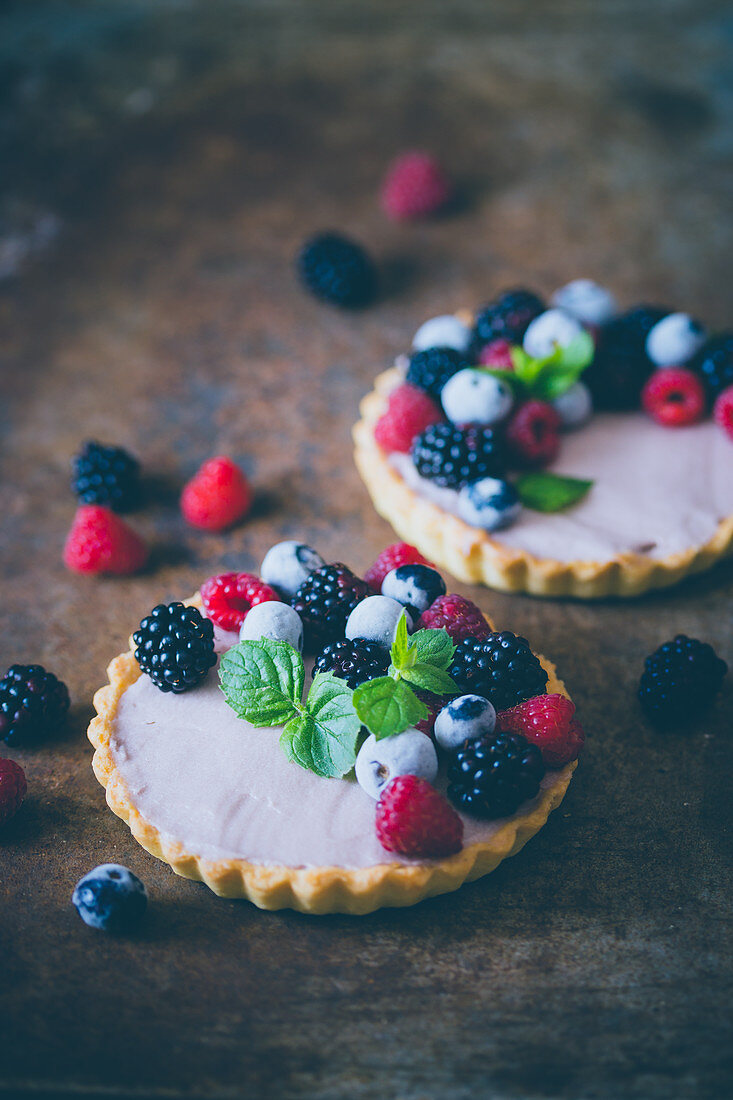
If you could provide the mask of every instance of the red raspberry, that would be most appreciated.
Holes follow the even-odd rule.
[[[181,507],[184,518],[191,526],[210,531],[220,531],[233,525],[249,511],[252,501],[252,492],[248,482],[240,468],[227,456],[218,456],[206,461],[195,475],[184,487],[181,498]]]
[[[728,386],[718,397],[714,406],[714,418],[716,423],[724,430],[731,440],[733,440],[733,386]]]
[[[141,538],[119,517],[106,507],[98,505],[84,505],[78,508],[64,547],[63,556],[64,563],[70,570],[81,573],[105,573],[122,575],[135,573],[143,567],[147,558],[147,549]]]
[[[486,639],[491,632],[491,628],[476,605],[471,601],[457,594],[450,593],[437,598],[434,602],[421,616],[419,626],[426,629],[445,629],[456,645],[468,637],[474,637],[480,640]]]
[[[380,553],[372,566],[364,573],[364,580],[373,591],[380,593],[383,580],[387,574],[397,567],[407,564],[424,564],[433,568],[432,564],[413,546],[406,543],[399,543],[388,546]]]
[[[545,764],[549,767],[560,767],[577,758],[585,740],[583,728],[574,716],[575,707],[571,700],[560,694],[548,694],[531,698],[497,715],[496,731],[518,733],[540,749]]]
[[[540,467],[550,464],[557,456],[560,449],[560,417],[554,408],[548,403],[532,399],[522,404],[514,413],[509,420],[506,431],[506,439],[515,464],[520,467]]]
[[[494,368],[506,370],[514,370],[511,354],[512,344],[507,340],[498,338],[483,347],[479,354],[479,363]]]
[[[205,581],[200,590],[204,608],[209,619],[225,630],[234,632],[239,630],[250,609],[260,603],[271,601],[280,602],[280,598],[274,590],[253,574],[233,572],[211,577]]]
[[[12,760],[1,758],[0,763],[0,826],[15,815],[23,801],[27,791],[27,785],[24,771],[21,766]]]
[[[688,369],[677,367],[668,367],[655,370],[642,389],[642,405],[646,412],[657,422],[662,425],[672,427],[684,426],[698,422],[704,416],[706,405],[706,396],[704,386],[698,375]]]
[[[416,436],[429,426],[444,419],[441,409],[426,393],[408,383],[404,383],[398,387],[389,395],[387,411],[382,415],[375,426],[375,440],[386,451],[408,453]]]
[[[397,221],[415,219],[433,214],[447,203],[452,194],[451,185],[436,159],[424,152],[415,151],[405,153],[396,159],[389,168],[382,186],[381,197],[382,208],[389,217]]]
[[[443,796],[425,780],[412,775],[403,775],[391,780],[384,790],[377,805],[376,816],[377,836],[383,848],[410,857],[436,858],[453,854],[461,850],[463,839],[463,824],[460,817]]]

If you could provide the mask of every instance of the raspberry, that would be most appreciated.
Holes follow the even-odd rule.
[[[204,608],[209,619],[225,630],[232,632],[239,630],[251,608],[261,603],[281,600],[276,592],[253,574],[233,572],[212,577],[205,581],[200,590]]]
[[[426,152],[412,151],[403,154],[393,162],[388,171],[381,190],[381,205],[387,216],[397,221],[416,219],[431,215],[446,205],[452,195],[451,185],[437,160]]]
[[[497,732],[517,733],[539,748],[546,766],[552,768],[560,767],[577,758],[584,743],[585,735],[581,725],[574,717],[575,707],[571,700],[560,694],[553,693],[532,698],[498,714],[496,728]]]
[[[645,666],[639,685],[639,699],[649,720],[656,724],[678,725],[690,721],[710,706],[721,688],[727,669],[726,663],[718,657],[710,645],[681,634],[662,645],[645,660]]]
[[[313,570],[298,589],[292,601],[292,606],[303,620],[306,644],[312,649],[320,649],[327,643],[343,637],[347,619],[356,606],[370,594],[367,584],[355,576],[346,565],[336,562]]]
[[[342,639],[326,645],[314,664],[313,677],[319,672],[331,672],[340,679],[344,679],[349,687],[354,689],[361,684],[386,674],[390,663],[390,657],[386,649],[377,643],[361,638]]]
[[[479,350],[478,361],[483,365],[496,369],[509,370],[514,370],[514,367],[511,355],[512,344],[507,340],[503,338],[496,338]]]
[[[545,305],[539,297],[530,291],[523,289],[515,289],[506,291],[480,310],[476,317],[474,328],[474,345],[479,348],[500,338],[515,344],[521,343],[524,334],[531,321],[545,310]]]
[[[360,245],[337,233],[326,232],[309,239],[303,246],[296,260],[297,270],[304,285],[317,299],[342,308],[356,308],[369,304],[375,296],[377,287],[377,272],[372,260]]]
[[[533,399],[525,402],[513,413],[506,427],[506,437],[513,462],[517,467],[530,468],[548,465],[557,457],[561,446],[560,433],[561,421],[558,412],[548,403]]]
[[[620,411],[638,408],[642,387],[654,368],[646,352],[646,340],[650,331],[659,320],[668,315],[669,310],[659,307],[642,305],[614,318],[599,329],[594,359],[583,374],[583,381],[590,387],[595,408]]]
[[[231,526],[244,517],[251,507],[252,492],[246,477],[238,466],[227,456],[219,456],[207,460],[193,477],[184,487],[181,497],[181,508],[184,518],[192,527],[211,531],[221,531]]]
[[[497,711],[505,710],[534,696],[544,694],[548,677],[538,659],[532,652],[526,640],[507,631],[489,633],[487,637],[481,640],[471,637],[465,639],[458,644],[449,673],[456,683],[461,694],[478,694],[490,700]]]
[[[380,844],[388,851],[415,858],[440,858],[460,851],[463,843],[463,824],[459,816],[440,793],[424,779],[411,775],[401,775],[390,781],[382,793],[376,808],[376,831]]]
[[[50,733],[55,733],[64,722],[70,705],[68,689],[62,681],[39,665],[12,665],[0,682],[0,740],[5,740],[9,744],[25,745],[35,743]]]
[[[14,816],[20,807],[27,792],[27,784],[24,771],[21,766],[12,760],[2,758],[0,762],[0,827]]]
[[[411,355],[406,376],[408,383],[424,391],[437,402],[444,386],[453,375],[469,365],[464,355],[450,347],[432,347],[421,351],[415,352]]]
[[[139,505],[141,492],[140,487],[139,464],[135,458],[122,448],[104,445],[94,441],[87,441],[73,460],[73,472],[72,489],[82,503],[105,505],[117,512],[127,511]]]
[[[82,505],[77,511],[65,544],[63,554],[64,563],[70,570],[81,573],[105,573],[122,575],[135,573],[143,567],[147,559],[147,549],[143,541],[126,523],[107,508],[99,505]]]
[[[720,393],[715,403],[714,410],[714,418],[716,423],[724,430],[731,440],[733,440],[733,384]]]
[[[503,441],[494,429],[478,425],[458,426],[446,423],[440,423],[428,427],[415,439],[412,450],[413,461],[419,474],[441,486],[458,489],[469,482],[479,480],[485,477],[500,477],[504,470],[505,452]]]
[[[161,691],[178,694],[189,690],[201,681],[216,662],[212,621],[202,617],[198,609],[175,602],[169,605],[159,604],[143,619],[133,637],[136,646],[135,657],[141,669]]]
[[[689,363],[689,367],[697,373],[702,378],[710,398],[713,402],[727,388],[733,384],[733,332],[729,331],[719,334],[709,339]]]
[[[658,368],[650,377],[642,390],[642,405],[646,412],[659,424],[669,427],[678,427],[696,423],[704,416],[706,404],[706,396],[703,384],[698,376],[690,370],[679,367]]]
[[[545,773],[545,768],[540,750],[518,733],[494,733],[484,737],[466,741],[455,753],[450,763],[448,775],[448,796],[452,802],[465,812],[484,818],[500,818],[512,815],[523,802],[536,796]]]
[[[408,453],[416,436],[430,425],[444,419],[441,408],[423,391],[406,383],[396,388],[389,396],[387,411],[382,415],[375,426],[374,436],[378,444],[386,451]]]
[[[372,566],[366,572],[364,576],[365,581],[373,591],[380,593],[383,580],[388,573],[404,564],[424,564],[433,568],[432,563],[425,559],[415,547],[405,543],[397,543],[387,547],[380,553]]]
[[[468,637],[482,640],[489,636],[491,629],[478,607],[471,601],[457,594],[447,594],[437,598],[427,611],[422,614],[419,623],[420,628],[429,629],[445,629],[456,644]]]

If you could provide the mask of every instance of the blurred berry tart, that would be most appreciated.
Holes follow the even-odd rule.
[[[643,304],[620,314],[609,290],[581,278],[556,291],[548,306],[535,293],[520,289],[505,292],[474,315],[440,315],[425,322],[415,334],[412,350],[376,379],[375,388],[363,401],[354,434],[356,463],[376,508],[404,539],[464,581],[481,582],[501,590],[586,598],[634,595],[671,584],[708,567],[733,552],[733,333],[708,337],[701,324],[687,314]]]
[[[258,575],[232,573],[207,579],[194,599],[153,608],[133,634],[130,650],[111,661],[108,684],[95,695],[97,714],[89,727],[94,769],[113,811],[127,822],[140,844],[185,877],[203,881],[220,896],[248,898],[261,908],[362,914],[384,906],[407,906],[485,875],[526,844],[564,797],[585,737],[554,667],[509,630],[496,631],[472,602],[447,591],[441,575],[412,547],[400,543],[383,552],[362,580],[343,563],[327,563],[309,546],[287,541],[270,549]]]

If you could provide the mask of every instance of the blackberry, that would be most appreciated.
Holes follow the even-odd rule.
[[[449,673],[456,683],[461,694],[477,694],[489,699],[497,711],[503,711],[525,700],[546,693],[547,674],[525,640],[508,631],[490,633],[481,640],[469,636],[458,644]]]
[[[168,605],[159,604],[143,619],[133,637],[136,646],[135,657],[141,669],[161,691],[179,694],[192,688],[201,681],[215,662],[213,623],[202,616],[196,608],[174,602]]]
[[[86,441],[73,461],[72,489],[82,503],[104,505],[117,512],[128,512],[140,504],[141,494],[139,462],[123,448],[101,444],[95,441]]]
[[[356,606],[370,594],[367,584],[355,576],[347,566],[337,562],[314,569],[297,590],[292,602],[292,607],[300,616],[304,625],[306,646],[312,650],[320,649],[327,643],[343,637],[347,619]]]
[[[712,704],[721,687],[727,668],[726,663],[717,656],[710,645],[681,634],[662,645],[645,660],[645,666],[640,681],[638,695],[643,708],[649,720],[656,724],[678,725],[689,721]]]
[[[9,744],[22,746],[37,743],[44,735],[56,731],[64,722],[70,703],[68,688],[52,673],[48,672],[40,665],[16,665],[11,666],[0,682],[0,740],[5,740]]]
[[[411,354],[406,377],[407,382],[424,391],[439,402],[443,386],[460,370],[470,365],[462,353],[450,347],[433,347]]]
[[[361,638],[350,639],[342,639],[326,645],[317,659],[313,669],[313,677],[318,672],[331,672],[336,676],[345,680],[348,686],[353,689],[365,682],[386,675],[390,662],[390,654],[378,643]]]
[[[448,797],[461,811],[485,818],[500,818],[512,815],[523,802],[536,796],[545,773],[545,768],[540,749],[526,740],[520,733],[501,733],[468,740],[455,752],[448,770]]]
[[[318,299],[343,308],[353,308],[367,305],[374,299],[377,286],[377,276],[376,269],[370,257],[360,245],[339,234],[327,232],[313,237],[304,244],[297,257],[297,270],[304,285]]]
[[[504,339],[513,344],[520,344],[527,328],[532,320],[544,311],[546,307],[542,300],[533,292],[523,289],[513,289],[504,292],[480,310],[475,318],[473,341],[475,348],[479,349],[497,339]]]
[[[712,404],[723,390],[733,385],[733,332],[729,331],[719,334],[709,339],[691,360],[688,366],[702,377]]]
[[[478,425],[458,426],[448,423],[439,423],[430,426],[417,436],[412,447],[412,459],[419,474],[443,487],[458,489],[470,482],[487,477],[503,477],[506,464],[505,448],[503,438],[495,429]]]
[[[601,328],[598,335],[594,359],[583,374],[583,380],[590,388],[596,408],[620,411],[637,408],[640,404],[642,387],[655,368],[646,352],[646,339],[653,326],[670,312],[666,308],[641,305],[613,319]]]

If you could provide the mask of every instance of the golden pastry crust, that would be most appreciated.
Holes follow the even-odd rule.
[[[256,864],[243,859],[208,860],[186,850],[180,843],[165,837],[138,811],[111,752],[111,741],[118,704],[122,695],[142,674],[131,650],[116,657],[108,667],[109,683],[96,692],[93,702],[97,712],[88,729],[88,737],[95,749],[92,765],[97,778],[106,791],[106,801],[115,814],[127,822],[135,839],[151,854],[169,864],[178,875],[206,883],[219,896],[248,899],[264,910],[287,908],[314,914],[334,913],[365,914],[382,907],[409,906],[431,896],[449,892],[492,871],[505,858],[515,854],[545,824],[551,811],[561,803],[578,762],[573,762],[557,772],[556,784],[538,795],[530,811],[508,819],[490,840],[474,843],[450,858],[414,864],[386,863],[359,869],[327,866],[305,868]],[[540,659],[549,676],[547,691],[567,693],[550,662]],[[201,606],[198,597],[188,602]]]
[[[561,561],[539,558],[519,548],[506,546],[486,532],[471,526],[416,493],[390,464],[387,455],[375,441],[374,426],[387,407],[387,398],[392,389],[404,379],[394,367],[377,377],[374,390],[361,401],[361,419],[353,428],[356,464],[377,511],[390,523],[401,538],[417,547],[425,556],[464,582],[481,583],[498,590],[554,597],[569,596],[588,599],[612,596],[629,597],[657,588],[675,584],[688,575],[703,571],[733,552],[733,515],[721,521],[714,535],[706,544],[656,560],[632,553],[620,554],[609,561]]]

